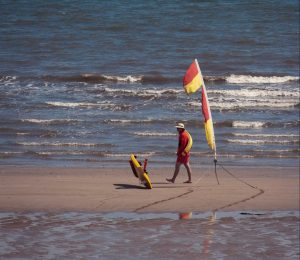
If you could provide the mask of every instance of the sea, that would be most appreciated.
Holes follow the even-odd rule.
[[[253,166],[299,167],[299,115],[300,103],[299,80],[299,0],[191,1],[137,1],[82,1],[56,0],[34,1],[18,0],[14,1],[0,0],[0,167],[11,165],[24,166],[97,168],[102,167],[127,167],[130,154],[135,154],[141,159],[148,158],[148,167],[174,167],[178,138],[174,125],[182,121],[194,139],[190,162],[193,168],[213,165],[213,154],[206,142],[201,109],[201,91],[186,96],[182,86],[183,75],[194,59],[198,60],[205,82],[214,125],[218,162],[224,165]],[[268,217],[252,216],[240,219],[239,213],[223,218],[215,225],[208,224],[207,217],[203,215],[188,222],[179,222],[172,216],[154,216],[146,221],[134,216],[126,216],[130,221],[118,218],[76,213],[69,215],[48,215],[44,213],[0,213],[1,234],[8,234],[0,241],[1,257],[4,259],[59,259],[63,254],[66,258],[97,259],[101,250],[104,259],[139,259],[157,257],[168,258],[169,249],[177,256],[185,256],[188,247],[191,258],[234,259],[234,251],[246,258],[299,259],[299,215],[290,217],[290,213],[269,213]],[[131,236],[132,230],[136,230],[137,236]],[[133,251],[119,242],[127,243]],[[213,253],[206,255],[203,249]]]
[[[176,122],[183,122],[194,139],[191,163],[194,168],[212,164],[213,155],[206,142],[201,109],[201,90],[188,96],[183,90],[182,79],[187,69],[194,59],[198,60],[205,81],[214,124],[218,161],[225,164],[246,165],[299,166],[299,1],[90,1],[2,1],[0,7],[0,164],[76,167],[122,167],[127,166],[130,153],[149,160],[148,167],[173,166],[177,147]]]

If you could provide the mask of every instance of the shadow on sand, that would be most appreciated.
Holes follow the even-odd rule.
[[[138,186],[139,185],[124,184],[114,184],[115,187],[116,185],[116,189],[147,189],[146,187]]]

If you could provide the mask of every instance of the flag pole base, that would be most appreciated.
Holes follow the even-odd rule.
[[[217,164],[217,159],[214,159],[215,169],[215,174],[218,185],[220,185],[218,177],[216,168]]]

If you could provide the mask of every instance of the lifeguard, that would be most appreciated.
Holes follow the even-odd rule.
[[[177,152],[177,158],[176,162],[175,169],[173,176],[171,179],[165,179],[169,182],[174,183],[177,176],[179,172],[181,164],[183,164],[185,167],[187,171],[188,175],[188,179],[185,183],[192,183],[191,176],[191,169],[189,163],[190,156],[190,152],[192,145],[192,138],[191,136],[185,128],[184,124],[182,123],[177,123],[179,124],[174,127],[176,127],[179,135],[179,140]]]

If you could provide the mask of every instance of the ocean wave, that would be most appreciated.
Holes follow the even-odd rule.
[[[133,74],[125,75],[113,75],[105,74],[89,73],[74,75],[58,76],[60,75],[46,75],[41,77],[31,76],[26,76],[26,77],[6,75],[0,75],[0,83],[11,83],[17,80],[41,80],[49,82],[71,82],[94,83],[98,84],[111,82],[114,83],[142,84],[158,84],[177,83],[181,84],[185,71],[183,71],[181,76],[168,77],[168,76],[157,74],[131,75]],[[229,75],[208,75],[204,76],[204,81],[208,83],[222,83],[227,82],[231,84],[275,84],[287,82],[292,81],[299,81],[300,77],[285,75],[287,76],[270,75],[266,76],[257,74],[258,75],[249,75],[245,74],[238,75],[233,74]]]
[[[269,150],[263,149],[255,149],[251,152],[254,154],[258,157],[273,158],[299,158],[299,149],[273,149]]]
[[[265,121],[252,121],[230,120],[227,120],[223,121],[218,121],[214,122],[214,125],[218,127],[226,127],[241,128],[245,129],[250,128],[279,128],[277,127],[283,128],[292,128],[299,127],[300,125],[300,121],[275,122]],[[288,136],[292,136],[294,135],[290,135]]]
[[[72,108],[77,107],[87,107],[85,108],[100,106],[94,103],[82,102],[58,102],[60,101],[54,102],[49,102],[51,101],[47,102],[46,103],[46,104],[57,107],[68,107]]]
[[[18,136],[29,136],[42,138],[50,138],[57,137],[59,134],[59,132],[54,130],[48,130],[44,129],[46,130],[33,130],[35,131],[30,130],[29,132],[19,132],[15,134]]]
[[[293,76],[262,76],[242,75],[233,75],[235,74],[226,77],[226,82],[234,84],[271,84],[282,83],[290,81],[299,81],[299,77]]]
[[[28,146],[61,146],[80,147],[112,147],[116,146],[114,144],[96,143],[83,143],[71,142],[67,143],[55,142],[16,142],[17,145]]]
[[[86,100],[67,100],[69,101],[53,100],[39,103],[35,102],[26,104],[26,108],[30,108],[35,109],[39,108],[44,109],[49,107],[83,108],[90,109],[99,109],[117,111],[127,111],[133,109],[136,100],[131,99],[138,98],[144,99],[150,102],[154,99],[162,102],[171,101],[173,106],[175,99],[179,99],[181,105],[184,101],[188,106],[197,107],[202,107],[201,101],[195,101],[197,96],[186,97],[181,87],[176,88],[154,87],[149,88],[141,87],[117,87],[97,85],[85,87],[78,87],[77,85],[69,88],[61,88],[61,86],[56,86],[58,91],[66,91],[68,94],[80,91],[81,95],[87,97]],[[221,110],[237,110],[246,109],[250,110],[263,109],[281,109],[285,110],[289,108],[296,108],[300,107],[299,99],[300,93],[296,89],[277,87],[255,88],[227,89],[219,89],[209,88],[208,92],[211,108]],[[15,108],[17,103],[7,102],[1,105],[6,108],[13,105]],[[124,99],[124,102],[115,102],[115,98]],[[99,97],[96,102],[91,102],[95,97],[94,93]],[[90,98],[90,93],[93,96]],[[48,86],[46,89],[48,92]]]
[[[50,81],[71,82],[99,83],[113,82],[117,83],[135,83],[164,84],[169,83],[182,82],[182,77],[168,77],[160,75],[155,74],[155,75],[117,75],[95,74],[79,74],[81,75],[59,77],[61,76],[46,76],[42,79]],[[248,75],[235,75],[233,74],[228,76],[204,76],[204,81],[208,82],[219,83],[226,82],[234,84],[251,84],[271,84],[282,83],[290,81],[299,81],[299,77],[293,76],[264,76],[256,75],[258,76]],[[184,75],[184,71],[182,75]]]
[[[255,121],[233,121],[232,123],[232,127],[237,128],[261,128],[267,126],[268,124],[267,122]]]
[[[168,132],[152,132],[147,131],[143,132],[133,132],[134,135],[141,136],[147,136],[151,137],[151,136],[155,137],[166,136],[174,136],[178,135],[176,133]]]
[[[211,109],[222,110],[244,110],[246,109],[251,110],[255,110],[263,108],[268,109],[280,109],[295,108],[299,106],[299,100],[294,99],[290,100],[263,99],[237,99],[234,97],[230,97],[232,98],[218,98],[210,100],[210,105]],[[191,102],[187,102],[187,105],[191,107],[202,107],[202,105],[200,101],[189,101]]]
[[[162,98],[164,97],[169,98],[173,96],[175,96],[181,93],[183,93],[183,89],[123,89],[115,88],[103,87],[105,88],[91,90],[93,91],[91,92],[98,93],[103,93],[114,96],[115,97],[122,95],[123,96],[130,96],[137,97],[150,98],[157,97]]]
[[[107,124],[122,124],[126,125],[137,124],[154,124],[165,125],[169,125],[172,127],[176,125],[176,122],[179,120],[172,118],[162,118],[158,119],[154,118],[140,118],[142,119],[136,118],[138,119],[105,119],[103,122]],[[191,126],[198,125],[201,120],[181,120],[184,122],[189,126]]]
[[[0,83],[5,83],[14,82],[17,78],[17,76],[12,76],[6,75],[8,76],[3,75],[2,77],[0,74]]]
[[[117,157],[128,158],[129,160],[130,156],[130,153],[105,153],[105,157]],[[157,153],[155,152],[144,152],[136,154],[136,158],[142,157],[142,158],[154,156]]]
[[[21,121],[26,123],[41,124],[45,124],[50,125],[48,124],[55,125],[74,123],[81,122],[84,120],[74,119],[37,119],[31,118],[33,119],[21,119]]]
[[[215,101],[210,102],[212,110],[213,109],[227,110],[240,109],[250,109],[254,110],[262,108],[271,109],[280,109],[293,108],[298,106],[299,102],[294,100],[283,100],[281,101],[268,99],[262,100],[238,100],[240,101],[233,100],[224,100],[224,99],[220,102],[213,102]]]
[[[279,98],[286,97],[293,98],[299,102],[300,93],[297,91],[285,89],[267,89],[241,88],[243,89],[233,90],[229,90],[225,89],[219,90],[207,90],[208,94],[219,95],[227,97],[236,97],[234,98],[242,97],[246,97],[247,99],[252,98],[259,98],[263,97],[272,98],[276,98],[281,97]]]
[[[126,76],[115,76],[103,75],[103,77],[106,81],[121,82],[134,83],[141,82],[142,80],[142,76],[134,76],[130,75]]]
[[[19,126],[19,122],[17,119],[16,121],[12,123],[16,124],[16,128],[1,128],[0,126],[0,133],[8,135],[25,136],[46,137],[54,137],[58,135],[58,131],[57,130],[43,129],[19,129],[18,124]]]
[[[35,154],[43,156],[55,156],[59,155],[59,156],[63,155],[64,156],[69,155],[73,155],[78,156],[82,155],[87,156],[85,155],[90,155],[98,157],[104,157],[106,153],[107,152],[99,151],[91,151],[87,150],[83,151],[73,151],[66,150],[62,151],[50,151],[34,152]]]
[[[155,123],[156,120],[150,119],[108,119],[104,120],[104,123],[111,124],[148,124]]]
[[[65,76],[45,76],[41,79],[48,81],[61,82],[74,82],[97,83],[106,83],[111,82],[118,83],[158,83],[163,84],[165,83],[176,82],[176,79],[172,78],[165,77],[160,75],[148,75],[150,76],[144,75],[116,75],[96,74],[79,74],[81,75]]]
[[[299,144],[299,140],[278,140],[274,139],[270,140],[252,139],[227,139],[226,141],[230,143],[233,143],[241,145],[256,145],[273,144],[281,144],[285,145],[290,144]]]
[[[75,108],[79,107],[80,108],[86,108],[88,109],[93,108],[97,108],[113,110],[113,111],[120,110],[129,110],[133,107],[131,105],[123,104],[118,104],[107,102],[100,103],[80,102],[63,102],[57,101],[51,102],[53,101],[49,101],[44,103],[48,104],[47,105],[55,107],[60,107]]]
[[[299,158],[298,151],[294,150],[251,150],[245,153],[233,153],[223,152],[219,152],[218,155],[219,160],[223,158],[270,158]]]
[[[269,121],[253,121],[231,120],[227,120],[223,121],[214,121],[213,123],[215,127],[221,128],[226,127],[241,128],[245,129],[250,128],[272,128],[277,127],[292,128],[299,127],[300,121],[273,122]],[[144,119],[106,119],[102,121],[106,124],[119,124],[124,125],[141,124],[149,124],[168,125],[171,127],[176,124],[177,120],[174,118],[163,118],[159,119],[149,118]],[[197,119],[199,120],[194,119],[188,120],[181,120],[187,127],[199,127],[203,122],[202,118]]]
[[[258,138],[256,137],[267,138],[273,138],[271,139],[278,138],[284,138],[293,139],[297,138],[297,141],[299,141],[299,135],[291,134],[264,134],[260,133],[258,134],[242,133],[233,133],[232,135],[236,136],[237,137],[253,137]]]

